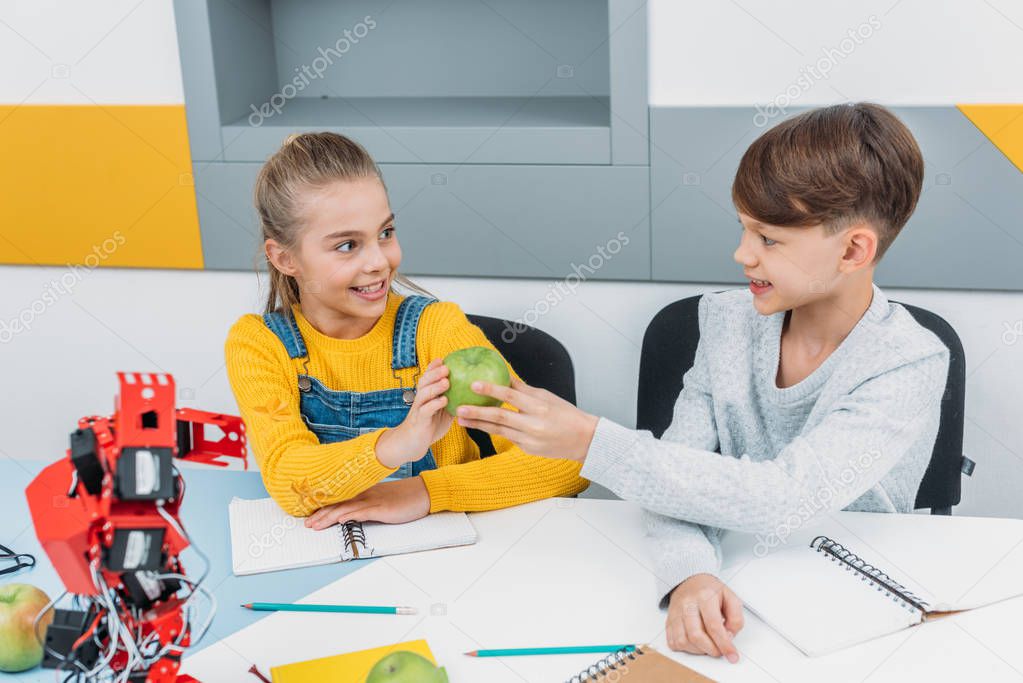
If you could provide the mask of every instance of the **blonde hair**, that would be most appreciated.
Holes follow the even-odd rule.
[[[292,249],[297,246],[301,229],[301,193],[310,189],[318,189],[336,181],[375,177],[383,181],[379,168],[365,149],[350,138],[332,132],[313,132],[290,135],[259,171],[254,188],[254,203],[261,226],[262,240],[272,239],[286,249]],[[300,303],[300,290],[296,279],[279,271],[263,252],[269,275],[269,290],[264,313],[278,311],[291,316],[292,306]],[[406,289],[429,296],[428,292],[397,272],[393,280]]]

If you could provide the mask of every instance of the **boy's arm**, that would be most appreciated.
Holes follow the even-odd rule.
[[[639,502],[647,508],[666,515],[716,527],[755,533],[772,533],[790,515],[808,507],[819,514],[845,507],[881,480],[921,435],[936,434],[940,403],[947,375],[948,353],[944,348],[868,379],[839,401],[815,428],[791,441],[773,460],[754,462],[745,455],[733,458],[654,438],[650,433],[630,430],[602,418],[597,427],[581,474],[604,485],[623,498]]]
[[[667,607],[671,594],[676,587],[691,576],[703,573],[717,576],[720,566],[720,530],[713,527],[699,525],[644,509],[644,517],[648,544],[654,561],[661,608]],[[705,356],[705,345],[701,342],[697,347],[693,365],[685,374],[682,389],[674,405],[672,422],[662,436],[662,440],[705,451],[714,451],[720,446]],[[704,298],[699,305],[699,323],[702,329],[706,327],[707,306]]]
[[[709,574],[717,576],[721,565],[720,530],[687,522],[644,509],[643,513],[648,545],[652,552],[658,592],[661,608],[667,608],[672,593],[677,586],[695,574]]]
[[[256,318],[244,317],[232,327],[225,344],[226,370],[266,489],[286,513],[303,517],[323,506],[349,499],[379,482],[397,470],[384,466],[376,456],[376,444],[384,430],[378,430],[343,442],[322,444],[304,423],[300,414],[297,375],[273,346],[278,340]]]
[[[579,476],[580,464],[571,461],[544,458],[527,454],[505,438],[491,436],[496,453],[484,459],[440,467],[421,474],[430,496],[430,513],[446,510],[463,511],[477,511],[503,508],[551,497],[576,495],[587,487],[589,482]],[[447,302],[434,304],[427,308],[420,325],[426,362],[462,348],[481,346],[497,351],[479,328],[471,323],[457,305]],[[463,430],[456,422],[451,429]],[[509,365],[511,375],[517,377],[513,368]]]

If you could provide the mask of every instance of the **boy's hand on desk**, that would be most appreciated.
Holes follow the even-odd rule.
[[[358,495],[348,500],[321,508],[305,519],[305,525],[316,530],[325,529],[335,524],[350,521],[375,521],[395,524],[412,521],[426,516],[430,509],[430,498],[423,479],[418,476],[398,480],[380,482]]]
[[[667,642],[672,650],[688,652],[694,654],[706,654],[716,657],[724,656],[732,663],[738,662],[738,654],[733,642],[734,635],[742,629],[744,622],[741,600],[719,579],[709,574],[696,574],[677,586],[671,594],[666,626]]]
[[[477,429],[508,439],[529,454],[546,457],[584,461],[594,434],[598,419],[548,391],[530,386],[513,377],[509,388],[485,382],[474,382],[470,388],[477,393],[492,397],[516,408],[518,412],[502,407],[460,406],[457,411],[460,425]]]

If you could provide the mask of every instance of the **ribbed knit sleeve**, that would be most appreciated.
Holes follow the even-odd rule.
[[[257,315],[245,315],[232,326],[225,344],[226,368],[232,390],[247,428],[247,436],[261,471],[265,487],[285,512],[297,516],[305,516],[323,506],[345,500],[363,491],[395,471],[381,464],[375,454],[376,443],[383,429],[344,442],[320,444],[315,434],[308,429],[300,414],[296,372],[283,346]]]

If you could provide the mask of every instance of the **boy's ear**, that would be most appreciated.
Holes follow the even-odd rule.
[[[858,222],[848,228],[844,236],[845,250],[839,267],[842,272],[852,272],[872,265],[878,248],[878,236],[875,230],[866,222]]]
[[[267,259],[276,269],[282,273],[293,277],[297,277],[297,270],[290,252],[273,239],[266,239],[264,243],[264,249]]]

